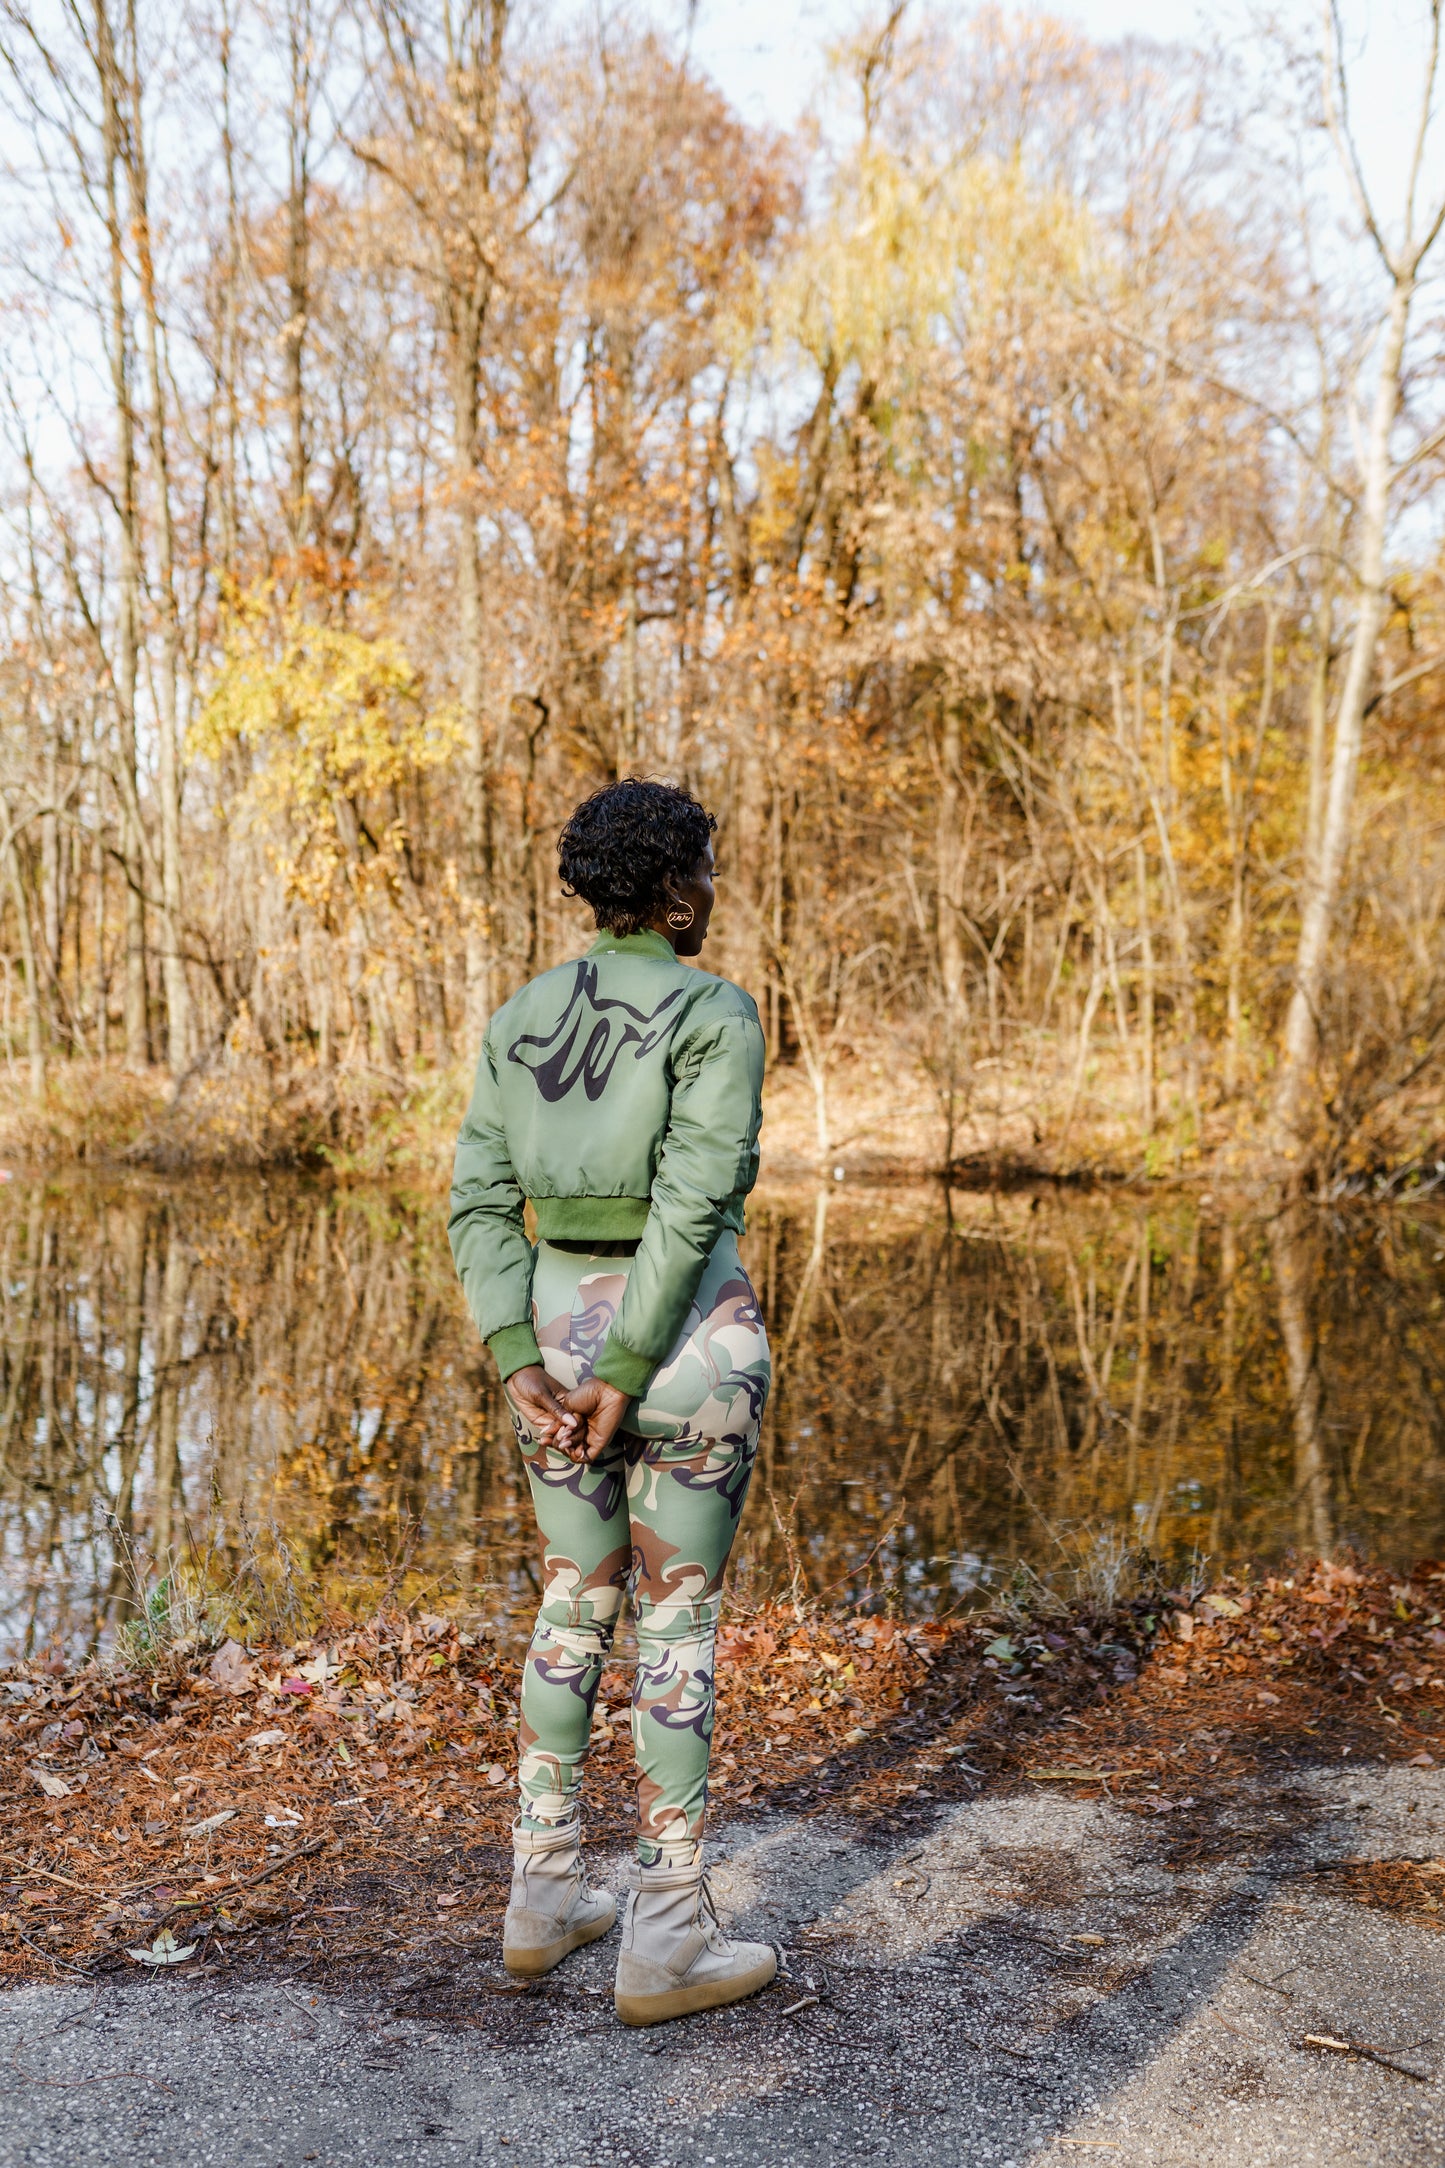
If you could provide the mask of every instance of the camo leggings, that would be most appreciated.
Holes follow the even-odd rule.
[[[691,1311],[674,1348],[600,1460],[580,1468],[555,1447],[539,1446],[513,1410],[543,1542],[543,1597],[525,1663],[521,1695],[520,1786],[523,1825],[534,1829],[567,1819],[578,1800],[597,1696],[625,1593],[632,1589],[638,1649],[630,1728],[638,1766],[639,1856],[644,1864],[689,1859],[703,1826],[714,1711],[714,1654],[723,1576],[745,1500],[772,1371],[765,1329],[732,1235],[723,1236],[709,1261]],[[582,1255],[539,1244],[533,1274],[533,1321],[548,1375],[566,1388],[589,1377],[614,1319],[632,1259]]]

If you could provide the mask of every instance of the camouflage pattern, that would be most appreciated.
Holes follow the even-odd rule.
[[[569,1817],[579,1794],[597,1693],[625,1595],[631,1589],[639,1649],[630,1721],[638,1765],[639,1857],[649,1866],[671,1856],[688,1857],[703,1825],[714,1711],[714,1652],[723,1577],[744,1505],[771,1375],[766,1331],[733,1236],[725,1233],[712,1254],[678,1341],[599,1462],[580,1468],[554,1447],[538,1446],[513,1410],[543,1541],[543,1598],[524,1669],[521,1699],[520,1786],[524,1826],[544,1826]],[[533,1262],[533,1319],[547,1374],[565,1388],[586,1380],[611,1328],[632,1260],[564,1252],[542,1243]]]

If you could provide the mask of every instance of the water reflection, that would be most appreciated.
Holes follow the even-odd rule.
[[[1399,1563],[1445,1547],[1440,1320],[1445,1291],[1445,1216],[1431,1207],[1254,1217],[1197,1203],[887,1191],[760,1194],[745,1247],[773,1338],[779,1379],[738,1561],[744,1583],[946,1607],[1013,1558],[1051,1568],[1089,1535],[1112,1530],[1172,1560],[1199,1550],[1224,1563],[1350,1544]],[[297,1600],[358,1600],[388,1581],[465,1596],[500,1619],[523,1615],[534,1597],[530,1520],[509,1426],[453,1284],[438,1200],[274,1182],[15,1182],[0,1193],[0,1652],[92,1645],[134,1612],[137,1586],[184,1543],[212,1540],[223,1569],[257,1550],[292,1562]]]

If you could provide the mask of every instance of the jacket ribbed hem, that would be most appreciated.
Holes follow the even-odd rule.
[[[609,1336],[592,1374],[600,1381],[614,1386],[636,1399],[643,1396],[657,1366],[656,1361],[629,1348],[613,1336]]]
[[[497,1363],[500,1375],[503,1381],[517,1371],[532,1365],[541,1365],[542,1358],[533,1328],[529,1323],[520,1323],[503,1328],[490,1336],[487,1343]]]
[[[531,1199],[540,1241],[593,1239],[615,1240],[641,1237],[650,1211],[650,1199],[625,1196],[553,1198]]]

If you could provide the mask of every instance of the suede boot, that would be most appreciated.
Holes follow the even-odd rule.
[[[615,2008],[622,2023],[646,2026],[743,1999],[772,1982],[778,1963],[771,1945],[729,1941],[720,1928],[700,1850],[693,1863],[638,1868],[639,1883],[628,1899],[615,1985]]]
[[[574,1819],[545,1830],[525,1830],[519,1822],[513,1828],[514,1868],[503,1936],[503,1963],[509,1974],[534,1977],[552,1970],[567,1954],[607,1933],[616,1918],[616,1901],[609,1893],[590,1890],[580,1852],[580,1818]]]

